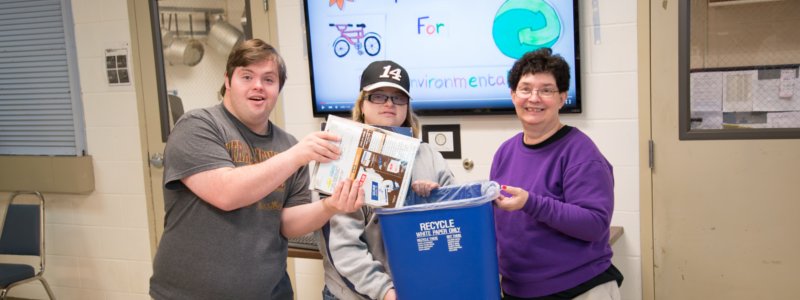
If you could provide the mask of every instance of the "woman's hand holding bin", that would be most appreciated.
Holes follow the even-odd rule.
[[[504,210],[509,211],[513,211],[521,209],[525,204],[529,198],[529,194],[526,190],[516,187],[506,185],[502,185],[501,188],[502,191],[510,195],[511,196],[506,196],[502,193],[499,194],[498,198],[495,199],[496,206]]]

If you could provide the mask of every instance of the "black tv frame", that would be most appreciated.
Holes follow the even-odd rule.
[[[574,53],[575,51],[574,73],[569,75],[575,79],[575,104],[572,106],[565,106],[558,112],[561,114],[582,114],[581,65],[580,36],[580,17],[579,13],[580,5],[579,0],[572,0],[573,4],[573,19]],[[325,118],[329,115],[346,116],[350,116],[350,110],[344,111],[331,112],[327,111],[323,112],[318,110],[315,87],[314,69],[312,57],[311,36],[309,28],[309,23],[308,0],[303,0],[304,24],[306,47],[308,54],[308,61],[313,117],[321,118]],[[414,108],[414,112],[418,115],[422,116],[483,115],[502,115],[515,114],[514,106],[506,108],[467,108],[445,109],[430,110]],[[510,92],[509,90],[509,102],[510,100]]]

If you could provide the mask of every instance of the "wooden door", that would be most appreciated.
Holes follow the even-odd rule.
[[[169,127],[169,111],[161,112],[167,104],[160,104],[158,88],[160,78],[157,74],[162,71],[157,67],[164,62],[158,60],[155,54],[153,28],[151,20],[150,1],[128,0],[128,6],[131,18],[133,58],[137,69],[134,73],[136,85],[137,99],[139,106],[140,121],[143,125],[141,138],[146,157],[145,166],[145,175],[148,210],[151,244],[151,254],[154,254],[163,231],[164,227],[163,171],[161,164],[162,156],[165,143],[162,123]],[[277,37],[275,0],[228,0],[225,8],[249,6],[250,14],[246,17],[252,30],[252,37],[262,39],[277,47]],[[282,105],[279,101],[270,119],[279,125],[283,123]],[[200,6],[209,1],[193,0],[186,0],[180,3],[191,7],[194,1]],[[217,69],[220,73],[224,73],[225,61],[223,58]],[[222,81],[211,84],[221,87]],[[238,16],[228,16],[232,19],[239,20]],[[161,118],[168,118],[165,123]]]
[[[649,34],[640,35],[648,50],[640,61],[646,63],[639,69],[646,73],[644,86],[650,86],[649,95],[644,91],[643,96],[649,99],[649,115],[642,118],[643,122],[650,122],[650,131],[642,130],[645,136],[650,135],[654,145],[654,164],[652,172],[643,176],[643,187],[651,187],[652,202],[642,205],[643,239],[652,233],[652,249],[648,249],[649,240],[643,242],[644,247],[643,264],[649,263],[648,257],[652,258],[652,265],[643,265],[644,299],[669,299],[795,299],[800,292],[800,260],[797,255],[800,248],[800,182],[800,141],[796,139],[707,140],[679,141],[678,92],[678,57],[679,1],[664,1],[639,4],[649,7],[649,15],[639,22],[649,26]]]

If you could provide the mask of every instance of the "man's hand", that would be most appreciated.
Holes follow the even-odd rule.
[[[501,189],[511,195],[511,197],[507,197],[502,194],[501,193],[495,201],[496,206],[507,211],[513,211],[521,209],[525,204],[528,200],[529,194],[526,190],[520,188],[504,185],[502,185]]]
[[[334,190],[334,193],[329,197],[322,200],[324,206],[326,210],[332,213],[348,213],[353,212],[360,208],[364,202],[364,192],[360,184],[355,184],[351,179],[346,179],[339,182]]]
[[[338,159],[340,155],[340,150],[337,144],[341,139],[339,136],[332,133],[319,131],[312,133],[306,136],[289,150],[296,158],[300,166],[301,165],[305,165],[312,161],[323,163]]]

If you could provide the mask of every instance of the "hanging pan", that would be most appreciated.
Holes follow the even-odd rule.
[[[204,49],[202,44],[198,40],[194,39],[193,34],[192,18],[190,13],[189,18],[190,30],[190,34],[189,38],[176,36],[164,51],[164,56],[168,62],[174,65],[178,65],[195,66],[200,62],[204,54]],[[177,21],[176,19],[176,32],[179,33]]]

